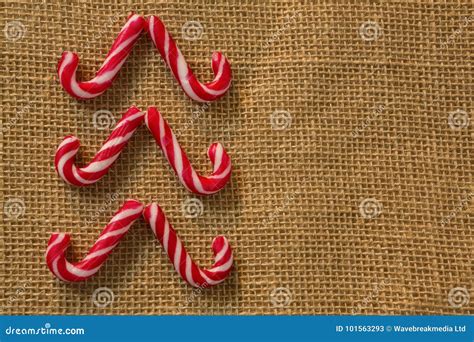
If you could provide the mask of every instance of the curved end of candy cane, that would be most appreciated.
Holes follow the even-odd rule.
[[[81,187],[89,185],[94,183],[100,179],[92,180],[83,179],[78,173],[80,169],[75,164],[77,154],[80,148],[80,141],[76,136],[70,135],[71,136],[66,136],[58,147],[56,151],[55,158],[55,168],[58,175],[68,184]]]
[[[60,82],[61,80],[61,76],[63,73],[65,68],[68,68],[75,71],[78,67],[79,62],[79,58],[77,54],[73,52],[69,51],[64,51],[61,56],[60,60],[58,62],[57,69],[58,75],[60,78]]]
[[[212,241],[212,249],[214,254],[215,260],[215,264],[214,266],[222,262],[224,258],[228,261],[229,257],[225,258],[227,253],[228,254],[232,257],[232,250],[228,240],[224,235],[217,235]]]
[[[57,257],[65,254],[65,252],[69,246],[71,237],[70,234],[62,233],[52,233],[48,242],[48,247],[45,256],[47,259],[47,261],[51,261],[57,258]]]
[[[63,233],[53,233],[49,239],[47,249],[45,255],[47,265],[51,272],[58,278],[64,281],[68,280],[63,279],[58,269],[58,262],[65,260],[65,253],[69,247],[71,238],[69,234]]]
[[[145,18],[133,13],[129,17],[127,22],[123,27],[118,36],[115,40],[104,62],[97,72],[94,78],[88,81],[83,82],[77,81],[76,74],[79,63],[79,58],[77,54],[69,51],[64,52],[59,61],[57,70],[60,83],[64,90],[77,99],[85,100],[94,98],[105,92],[111,85],[127,58],[146,25]]]
[[[214,168],[214,172],[218,171],[219,168],[224,167],[228,167],[231,162],[230,157],[227,152],[224,148],[222,144],[218,142],[215,142],[210,145],[208,149],[207,154]]]
[[[112,84],[112,80],[100,83],[88,82],[78,82],[76,76],[79,63],[79,58],[77,54],[69,51],[64,51],[58,63],[58,78],[62,87],[67,93],[76,98],[82,100],[92,99],[102,94]]]
[[[222,235],[218,235],[213,239],[212,244],[212,248],[214,256],[215,261],[211,269],[206,269],[201,271],[201,274],[205,279],[204,283],[199,284],[199,286],[211,286],[216,285],[226,280],[229,276],[233,269],[234,260],[233,257],[233,252],[229,242],[227,238]]]
[[[142,215],[143,209],[143,205],[136,200],[128,199],[122,206],[113,216],[85,258],[81,261],[77,263],[70,263],[66,257],[66,252],[70,245],[70,235],[63,233],[53,233],[50,237],[45,255],[47,265],[50,270],[58,279],[68,282],[76,282],[86,280],[97,273],[112,251],[118,244],[128,231],[133,223]]]
[[[214,92],[223,93],[217,96],[216,94],[216,99],[222,97],[230,87],[232,80],[232,71],[230,63],[226,57],[219,51],[215,51],[212,55],[212,60],[211,64],[214,75],[214,80],[206,85],[210,90],[211,88]]]
[[[77,92],[73,90],[73,84],[77,85],[76,74],[78,68],[79,62],[79,58],[77,54],[69,51],[62,52],[62,54],[57,67],[58,78],[61,85],[66,92],[77,99],[81,99]]]
[[[66,182],[69,184],[79,186],[85,185],[75,181],[75,178],[71,176],[75,167],[76,156],[80,147],[80,141],[76,136],[70,135],[66,136],[56,150],[54,163],[57,174]]]
[[[214,255],[215,261],[211,269],[204,271],[209,278],[207,281],[207,285],[214,285],[224,281],[230,274],[233,268],[234,261],[232,249],[228,240],[225,236],[219,235],[214,238],[212,242],[212,247]]]
[[[187,96],[196,101],[206,103],[214,101],[224,96],[227,92],[231,85],[232,79],[232,72],[230,63],[226,57],[220,52],[213,52],[211,61],[211,65],[214,75],[214,77],[212,81],[205,83],[200,82],[188,66],[188,72],[186,78],[179,78],[179,74],[178,76],[180,84],[187,95]],[[184,58],[179,53],[180,58]]]
[[[227,92],[231,85],[232,79],[232,72],[230,63],[226,57],[220,52],[217,51],[212,53],[211,65],[214,75],[213,80],[207,83],[201,83],[189,68],[187,79],[181,79],[180,83],[188,97],[199,102],[205,103],[214,101],[224,96]]]
[[[213,142],[209,147],[207,154],[210,160],[213,167],[213,173],[209,176],[201,176],[204,181],[213,183],[212,184],[211,194],[217,192],[223,188],[227,184],[231,177],[232,170],[232,166],[231,159],[227,152],[224,148],[222,144],[218,142]]]
[[[86,280],[98,272],[98,268],[82,275],[77,275],[69,272],[68,267],[75,268],[67,259],[66,256],[67,251],[70,246],[70,242],[71,238],[70,234],[62,233],[53,233],[50,238],[45,256],[47,265],[52,274],[60,280],[66,282],[77,282]],[[78,271],[81,272],[80,268]]]
[[[55,168],[58,174],[63,180],[72,185],[79,186],[85,186],[93,184],[105,176],[129,141],[144,119],[145,113],[141,111],[136,107],[132,105],[122,117],[106,141],[90,163],[83,167],[78,167],[75,163],[77,154],[80,147],[80,143],[79,139],[71,135],[64,138],[61,144],[57,148],[55,156]]]

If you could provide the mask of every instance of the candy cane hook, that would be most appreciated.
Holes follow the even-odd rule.
[[[148,17],[148,25],[147,29],[154,44],[159,51],[163,59],[171,70],[174,76],[187,96],[196,101],[203,102],[211,102],[223,96],[230,87],[232,79],[232,73],[229,61],[226,58],[221,52],[214,52],[212,56],[212,68],[215,76],[213,81],[203,84],[196,77],[173,39],[160,19],[155,16]]]
[[[126,234],[133,223],[137,219],[142,215],[143,205],[135,200],[127,200],[112,218],[86,256],[82,261],[76,263],[72,263],[67,260],[65,255],[70,243],[70,235],[63,233],[55,233],[51,235],[45,255],[47,264],[52,273],[62,281],[75,282],[83,281],[91,277],[97,273],[108,257]]]
[[[65,137],[56,152],[55,159],[55,167],[59,176],[69,184],[77,186],[84,186],[92,184],[98,181],[106,174],[127,144],[128,141],[143,121],[145,112],[141,112],[136,107],[132,106],[123,116],[101,148],[90,163],[86,166],[81,168],[77,167],[75,163],[75,158],[80,146],[80,140],[73,135]]]
[[[145,19],[135,13],[129,17],[127,22],[120,32],[113,44],[102,65],[97,72],[95,77],[89,81],[83,82],[78,82],[76,78],[76,73],[79,62],[79,58],[77,54],[67,51],[63,53],[58,65],[58,74],[61,85],[70,95],[79,99],[91,99],[100,95],[109,88],[131,51],[146,25]]]
[[[231,161],[229,156],[223,147],[220,143],[215,143],[211,144],[208,150],[208,155],[213,165],[213,173],[209,176],[200,176],[194,169],[186,155],[179,144],[173,132],[159,111],[155,107],[150,107],[147,112],[145,119],[146,124],[171,166],[174,170],[180,181],[188,190],[196,194],[203,195],[209,195],[217,192],[223,188],[229,180],[231,176]]]
[[[190,285],[194,287],[209,287],[223,282],[229,275],[232,269],[233,263],[233,255],[231,247],[226,237],[222,236],[218,236],[213,239],[212,246],[215,261],[210,269],[203,269],[196,265],[187,252],[172,226],[170,224],[161,208],[157,204],[153,203],[145,207],[143,214],[145,219],[150,226],[153,232],[165,250],[177,273]]]

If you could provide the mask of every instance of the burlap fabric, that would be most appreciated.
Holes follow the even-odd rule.
[[[472,95],[473,91],[473,2],[309,2],[205,1],[145,2],[95,1],[52,2],[24,1],[2,2],[2,84],[1,191],[2,208],[1,251],[1,306],[3,314],[467,314],[474,312],[472,295],[473,205]],[[216,234],[226,234],[235,248],[236,269],[226,282],[206,291],[193,290],[178,277],[148,227],[141,220],[133,228],[96,277],[82,284],[65,284],[52,277],[44,262],[44,251],[51,231],[72,232],[72,260],[81,260],[115,210],[128,198],[160,203],[193,256],[203,265],[211,265],[210,242]],[[230,185],[214,196],[201,198],[203,210],[177,180],[145,126],[140,128],[109,174],[97,184],[81,189],[68,186],[55,174],[53,160],[55,149],[64,136],[72,133],[81,139],[81,164],[90,160],[110,132],[106,120],[118,120],[132,103],[141,108],[156,106],[163,112],[197,169],[207,173],[210,168],[205,152],[211,141],[221,141],[233,157],[234,171]],[[213,50],[221,50],[232,61],[234,84],[227,96],[209,106],[197,104],[185,97],[146,35],[140,40],[112,88],[99,98],[82,103],[65,94],[55,78],[57,61],[63,49],[77,51],[81,59],[79,77],[86,80],[94,74],[131,10],[144,15],[160,15],[200,79],[211,80],[210,57]],[[194,205],[200,215],[193,217],[188,205]]]

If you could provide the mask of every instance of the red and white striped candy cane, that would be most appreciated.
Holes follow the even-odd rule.
[[[226,58],[221,52],[214,52],[212,56],[212,68],[215,76],[213,81],[203,84],[196,77],[184,58],[178,47],[161,20],[155,16],[148,17],[148,32],[154,44],[159,51],[163,59],[171,70],[174,76],[188,97],[196,101],[203,102],[211,102],[223,96],[230,87],[232,79],[232,73],[229,61]]]
[[[181,183],[190,191],[196,194],[203,195],[209,195],[217,192],[223,188],[229,180],[231,176],[231,159],[223,147],[220,143],[215,143],[211,144],[208,150],[208,155],[213,165],[213,173],[209,176],[200,176],[194,169],[186,155],[179,144],[176,137],[167,123],[159,111],[154,107],[150,107],[147,112],[145,119],[146,124],[165,156],[177,175]]]
[[[91,99],[100,95],[109,88],[131,51],[146,25],[145,19],[137,14],[132,14],[114,42],[102,65],[97,72],[95,77],[89,81],[83,82],[78,82],[76,78],[76,73],[79,62],[79,57],[75,53],[67,51],[63,53],[58,65],[58,74],[61,85],[70,95],[79,99]]]
[[[143,121],[145,113],[132,106],[123,116],[101,148],[97,153],[91,162],[87,166],[80,168],[75,165],[75,158],[80,146],[80,142],[78,138],[74,136],[67,136],[58,147],[55,157],[55,167],[59,176],[69,184],[77,186],[84,186],[92,184],[98,181],[106,174],[127,144],[128,141]]]
[[[215,261],[210,269],[204,269],[197,266],[185,249],[181,241],[167,219],[161,208],[157,204],[153,203],[145,207],[143,214],[145,219],[150,226],[155,235],[165,250],[177,273],[190,285],[194,287],[209,287],[220,283],[228,277],[233,267],[233,255],[231,247],[226,237],[222,236],[218,236],[213,239],[212,246]]]
[[[86,256],[82,261],[76,263],[72,263],[67,260],[65,255],[70,243],[70,235],[63,233],[55,233],[51,235],[45,255],[47,264],[52,273],[61,280],[69,282],[77,282],[86,280],[96,274],[105,262],[107,258],[125,235],[135,220],[141,216],[143,211],[143,205],[137,201],[128,199],[112,218]]]

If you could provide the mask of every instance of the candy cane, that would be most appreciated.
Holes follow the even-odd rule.
[[[194,287],[206,287],[218,284],[225,280],[229,275],[232,269],[233,263],[233,255],[231,247],[226,237],[222,236],[218,236],[213,239],[212,246],[215,261],[211,269],[202,269],[192,260],[175,231],[168,221],[162,209],[157,204],[153,203],[145,207],[143,213],[145,220],[150,226],[155,236],[159,241],[165,250],[176,271],[188,284]]]
[[[213,165],[213,173],[209,176],[200,176],[194,169],[178,142],[173,132],[159,111],[155,107],[150,107],[145,117],[146,124],[165,156],[177,175],[181,183],[190,191],[196,194],[203,195],[209,195],[217,192],[222,189],[229,180],[231,175],[231,161],[229,156],[220,143],[215,143],[211,144],[208,150],[208,155]]]
[[[179,49],[173,39],[160,19],[154,15],[148,18],[148,25],[147,29],[154,44],[159,51],[163,59],[171,70],[174,76],[188,97],[196,101],[203,102],[211,102],[223,96],[230,87],[232,78],[232,73],[229,61],[225,57],[221,52],[214,52],[212,56],[212,68],[215,76],[213,81],[202,85],[196,77],[191,69],[188,65]]]
[[[142,215],[143,205],[135,200],[127,200],[112,218],[86,256],[82,261],[75,263],[71,263],[66,259],[65,255],[70,243],[70,235],[63,233],[55,233],[51,235],[45,255],[47,264],[52,273],[61,280],[69,282],[77,282],[86,280],[96,274],[117,245],[127,232],[136,219]]]
[[[136,107],[132,106],[123,116],[114,129],[104,144],[94,157],[91,163],[84,167],[78,168],[75,164],[75,158],[80,146],[80,140],[73,135],[65,137],[56,152],[55,159],[55,168],[60,177],[68,183],[77,186],[84,186],[92,184],[96,182],[106,174],[127,144],[128,141],[142,122],[144,118],[145,112],[141,112]]]
[[[79,57],[75,53],[67,51],[63,53],[58,65],[58,74],[61,85],[70,95],[79,99],[91,99],[100,95],[109,88],[131,51],[146,25],[145,19],[138,15],[134,14],[129,17],[127,22],[120,32],[107,55],[105,60],[92,80],[85,82],[78,82],[76,79],[76,73],[79,62]]]

